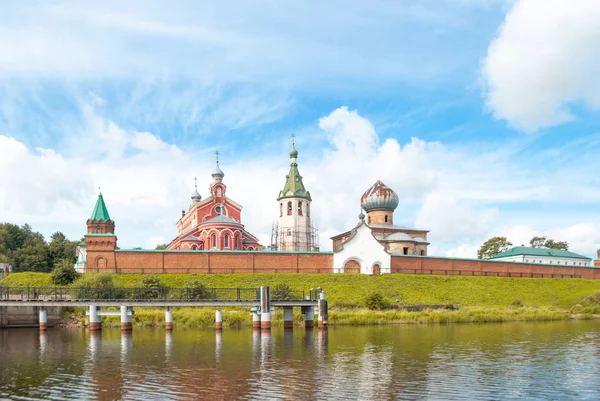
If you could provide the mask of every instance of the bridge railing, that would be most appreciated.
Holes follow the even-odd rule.
[[[74,300],[98,300],[109,301],[122,300],[145,301],[253,301],[259,301],[259,288],[168,288],[164,287],[156,288],[91,288],[87,287],[75,288],[51,287],[0,287],[0,300],[11,300],[18,301],[59,300],[63,301]]]

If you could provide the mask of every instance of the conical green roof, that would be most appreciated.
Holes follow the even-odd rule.
[[[297,156],[297,152],[294,146],[290,153],[290,157],[292,160],[289,172],[286,176],[286,181],[285,185],[283,189],[276,200],[280,200],[284,198],[302,198],[306,199],[310,201],[312,200],[309,192],[305,188],[302,181],[302,177],[298,171],[297,164],[295,160]]]
[[[106,206],[101,193],[100,193],[98,197],[97,201],[91,216],[89,220],[98,220],[98,221],[102,220],[106,221],[110,220],[110,217]]]

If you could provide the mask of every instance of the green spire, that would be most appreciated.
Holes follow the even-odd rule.
[[[294,136],[292,133],[292,149],[290,152],[290,156],[291,160],[289,173],[286,176],[286,182],[284,187],[277,199],[278,200],[285,198],[303,198],[310,201],[312,200],[309,192],[305,189],[302,181],[302,177],[298,170],[296,161],[298,154],[294,144]]]
[[[98,198],[90,219],[91,220],[103,221],[107,221],[110,220],[110,217],[106,206],[101,193],[98,196]]]

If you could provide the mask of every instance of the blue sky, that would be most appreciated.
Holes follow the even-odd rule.
[[[241,1],[206,2],[23,2],[0,5],[0,170],[0,220],[30,224],[47,235],[58,229],[75,239],[84,234],[84,224],[101,185],[122,246],[150,246],[173,239],[178,211],[188,206],[194,176],[199,176],[203,196],[214,161],[213,152],[219,148],[230,196],[244,206],[243,223],[266,244],[277,212],[275,198],[284,182],[291,132],[297,135],[301,172],[314,199],[313,206],[324,250],[331,246],[328,237],[355,225],[359,196],[379,178],[393,188],[401,198],[395,221],[431,230],[431,254],[473,257],[478,245],[491,235],[506,235],[518,246],[535,234],[569,241],[575,251],[592,256],[600,244],[600,223],[598,177],[600,82],[594,68],[600,58],[595,41],[600,9],[592,0],[574,4],[561,0],[429,0],[419,1],[319,2]]]

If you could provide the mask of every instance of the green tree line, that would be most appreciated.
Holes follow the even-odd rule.
[[[483,243],[478,251],[477,256],[480,259],[487,259],[497,255],[502,252],[506,251],[512,247],[513,245],[507,238],[498,236],[499,237],[492,237]],[[543,236],[534,236],[530,241],[530,247],[537,248],[542,248],[563,250],[567,251],[569,248],[568,242],[564,241],[556,241]]]
[[[62,232],[56,232],[51,235],[49,243],[41,233],[33,231],[30,225],[26,224],[20,226],[9,223],[0,223],[0,262],[8,263],[13,267],[13,272],[29,271],[42,272],[49,272],[61,264],[73,264],[77,258],[75,254],[78,241],[70,241]]]

